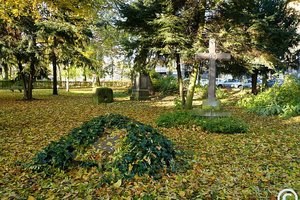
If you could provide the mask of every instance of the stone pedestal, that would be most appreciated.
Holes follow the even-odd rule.
[[[231,116],[231,113],[227,111],[222,110],[221,108],[221,104],[220,100],[216,99],[207,99],[203,101],[202,105],[202,109],[196,109],[194,110],[194,114],[197,116],[213,118],[216,117],[226,117]]]
[[[208,110],[217,111],[221,110],[221,101],[217,99],[205,99],[207,100],[203,100],[202,107],[203,110]]]
[[[132,88],[132,94],[130,98],[130,100],[148,100],[150,99],[151,83],[150,78],[148,75],[138,74],[135,79],[134,82],[134,84]]]

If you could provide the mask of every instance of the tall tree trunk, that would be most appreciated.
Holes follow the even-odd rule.
[[[67,66],[67,71],[66,84],[66,91],[69,92],[69,66]]]
[[[84,66],[83,69],[83,77],[84,77],[83,81],[86,82],[87,80],[86,70],[86,66]]]
[[[177,53],[176,56],[176,67],[178,79],[179,91],[180,96],[181,100],[181,105],[183,109],[185,106],[185,97],[184,92],[183,79],[181,71],[180,56],[181,55]]]
[[[27,99],[25,100],[32,100],[33,98],[32,91],[33,93],[33,84],[35,77],[36,73],[36,69],[35,67],[37,66],[35,66],[37,62],[37,57],[36,59],[35,53],[31,53],[30,56],[30,66],[28,82],[27,90],[28,88],[27,95]],[[34,47],[36,47],[36,37],[34,34],[32,40]]]
[[[257,93],[258,95],[257,86],[257,81],[258,73],[258,69],[255,69],[251,76],[252,80],[252,85],[251,83],[252,87],[252,92],[251,90],[252,94],[256,95]]]
[[[18,66],[20,73],[21,79],[23,83],[24,96],[23,97],[24,100],[32,100],[33,98],[32,92],[33,90],[33,84],[35,72],[35,58],[31,58],[30,69],[30,71],[27,77],[25,73],[24,74],[23,67],[21,61],[18,61]]]
[[[36,72],[35,66],[37,61],[37,59],[35,55],[35,53],[31,53],[29,59],[30,57],[30,62],[29,73],[24,72],[24,70],[20,56],[17,56],[19,72],[22,80],[23,81],[24,93],[24,100],[32,100],[33,98],[32,92],[33,90],[33,84]],[[34,47],[36,47],[36,37],[34,34],[32,37],[32,42]]]
[[[58,95],[57,82],[57,59],[56,55],[55,50],[57,46],[57,43],[55,35],[53,39],[54,44],[52,50],[52,59],[53,75],[53,95]]]
[[[202,74],[202,61],[199,65],[199,67],[197,77],[197,82],[195,83],[200,84],[201,78],[202,80],[201,74],[202,76],[201,72]]]
[[[199,16],[198,21],[200,22],[199,24],[202,30],[204,28],[205,24],[206,20],[205,22],[205,18],[206,10],[207,0],[200,0],[199,11]]]
[[[190,76],[189,86],[188,88],[186,102],[186,109],[192,109],[192,106],[194,94],[195,87],[198,71],[199,71],[199,67],[196,65],[194,65]]]
[[[100,79],[100,75],[96,75],[96,86],[100,86],[101,84]]]
[[[8,80],[9,78],[8,79],[9,75],[9,71],[8,64],[4,63],[2,64],[4,71],[4,80]]]
[[[9,67],[9,78],[12,79],[12,67]]]
[[[24,91],[23,95],[24,93],[23,99],[27,99],[28,95],[28,91],[27,84],[26,76],[23,70],[23,68],[21,60],[17,58],[18,62],[19,73],[22,81],[23,83],[23,93]]]
[[[28,93],[27,91],[28,96],[26,100],[31,100],[33,99],[32,90],[33,92],[33,87],[34,77],[36,72],[35,67],[36,60],[35,55],[32,55],[31,57],[30,66],[30,70],[28,82]]]
[[[58,81],[62,81],[62,77],[61,66],[57,64],[58,71],[59,75],[58,77]]]
[[[155,93],[153,86],[153,83],[150,76],[149,72],[144,72],[143,74],[149,78],[148,88],[150,92],[150,95],[154,95]]]

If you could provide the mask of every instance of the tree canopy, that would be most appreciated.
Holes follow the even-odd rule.
[[[136,66],[144,69],[151,66],[151,62],[155,61],[161,55],[175,58],[176,53],[184,58],[186,64],[193,64],[193,57],[195,52],[202,52],[207,49],[208,39],[214,36],[219,42],[218,48],[223,51],[230,52],[233,58],[230,63],[223,64],[221,69],[234,74],[253,73],[257,70],[266,68],[273,69],[285,65],[284,61],[286,61],[290,54],[290,48],[298,44],[299,40],[299,36],[296,31],[299,23],[299,17],[287,6],[290,1],[280,0],[265,0],[261,1],[257,0],[243,1],[232,0],[226,1],[221,0],[217,1],[201,0],[203,1],[168,1],[162,0],[158,1],[133,1],[129,3],[122,3],[119,7],[120,16],[119,27],[124,29],[129,32],[130,36],[125,46],[129,51],[135,55]]]
[[[32,83],[38,72],[43,71],[51,63],[53,68],[54,88],[53,94],[58,94],[55,90],[56,82],[56,69],[60,64],[75,63],[89,67],[100,76],[102,68],[103,57],[107,55],[114,57],[125,52],[120,51],[120,43],[128,56],[134,59],[135,71],[145,71],[156,66],[159,61],[169,62],[175,60],[179,68],[181,63],[192,66],[193,70],[196,74],[200,64],[194,61],[194,53],[207,51],[209,38],[214,37],[219,41],[218,48],[223,51],[230,52],[233,57],[231,62],[222,65],[224,70],[234,73],[253,73],[264,68],[273,68],[286,65],[285,61],[296,56],[291,55],[290,48],[298,44],[300,38],[296,31],[299,23],[299,17],[287,5],[292,1],[278,0],[251,0],[247,1],[229,0],[201,0],[197,1],[189,0],[180,1],[152,0],[139,0],[129,1],[107,0],[80,1],[76,0],[68,1],[32,0],[6,0],[0,4],[0,38],[1,65],[5,68],[11,64],[18,66],[20,77],[24,83],[24,99],[31,99]],[[117,23],[112,23],[113,19]]]
[[[32,100],[32,85],[36,77],[38,72],[47,67],[45,61],[47,60],[51,61],[53,68],[53,94],[57,94],[57,76],[56,72],[58,64],[71,60],[84,63],[90,63],[90,59],[86,55],[85,48],[90,44],[90,38],[94,36],[91,27],[94,26],[94,20],[99,21],[98,11],[106,9],[106,5],[104,1],[97,0],[93,1],[41,1],[37,0],[33,1],[13,1],[9,0],[1,3],[0,12],[1,37],[0,42],[1,50],[1,62],[7,65],[7,63],[13,61],[14,64],[18,66],[19,76],[23,83],[24,87],[24,99]]]

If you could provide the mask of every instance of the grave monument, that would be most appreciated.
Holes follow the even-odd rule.
[[[133,86],[132,89],[132,94],[130,98],[130,100],[148,100],[150,99],[151,89],[151,81],[149,75],[146,75],[142,73],[138,73],[134,80]]]
[[[216,50],[216,40],[214,39],[210,39],[209,42],[209,52],[207,53],[200,53],[195,55],[195,59],[198,60],[209,60],[210,65],[209,66],[209,76],[208,95],[208,99],[204,100],[202,105],[202,109],[205,110],[220,110],[221,102],[216,97],[216,61],[218,60],[222,60],[229,61],[231,57],[232,56],[228,53],[217,53]]]

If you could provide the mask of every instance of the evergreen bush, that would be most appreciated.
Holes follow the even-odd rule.
[[[211,117],[213,118],[197,116],[198,115],[191,112],[183,111],[174,111],[176,112],[165,113],[159,116],[159,117],[156,121],[157,126],[162,127],[168,128],[181,126],[184,125],[189,125],[187,126],[195,125],[200,127],[204,130],[209,132],[218,133],[246,133],[249,127],[244,121],[235,118],[233,117]]]
[[[216,133],[244,133],[248,131],[248,126],[244,121],[231,117],[218,117],[214,118],[204,118],[201,120],[199,120],[195,123],[200,126],[201,126],[203,130]]]
[[[238,105],[245,108],[250,112],[256,113],[256,114],[265,116],[274,115],[278,115],[285,118],[300,115],[300,80],[292,76],[287,76],[282,86],[275,85],[264,92],[260,93],[257,95],[250,95],[245,97],[238,102]]]
[[[178,85],[177,79],[171,76],[163,77],[159,75],[160,76],[155,76],[155,78],[152,78],[153,86],[155,92],[159,92],[164,95],[169,95],[178,93],[179,88]]]
[[[159,116],[159,117],[156,121],[157,126],[162,127],[169,128],[178,126],[183,125],[189,125],[193,123],[195,119],[195,118],[191,112],[181,111],[174,111],[176,112],[171,112],[165,113]]]

